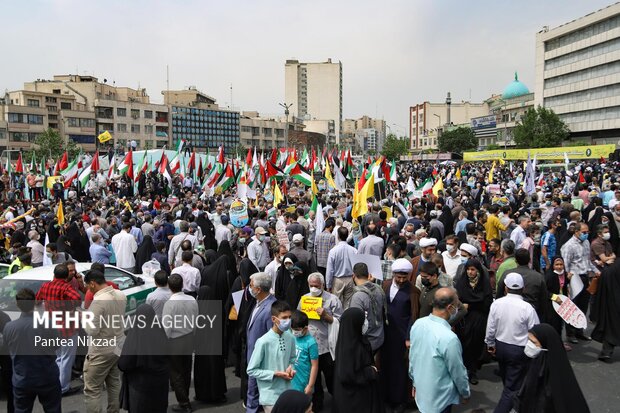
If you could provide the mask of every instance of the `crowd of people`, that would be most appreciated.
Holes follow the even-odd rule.
[[[2,257],[10,274],[52,264],[54,277],[37,291],[23,289],[12,294],[22,315],[14,320],[0,311],[0,323],[6,354],[0,362],[8,412],[29,412],[37,398],[47,412],[61,412],[62,396],[82,392],[87,412],[100,412],[106,398],[107,411],[167,412],[169,385],[177,401],[173,411],[192,411],[192,399],[216,405],[240,397],[247,412],[321,412],[329,404],[333,412],[402,412],[416,407],[422,412],[448,413],[453,405],[468,402],[483,364],[495,363],[504,388],[494,412],[589,412],[589,407],[568,361],[572,348],[593,339],[601,343],[599,361],[610,362],[619,338],[620,263],[615,262],[620,246],[620,163],[600,160],[542,173],[534,189],[526,188],[526,167],[517,163],[493,164],[481,162],[449,165],[419,162],[398,162],[395,180],[373,169],[372,161],[359,168],[376,175],[374,195],[365,200],[367,212],[356,217],[359,194],[356,181],[341,191],[320,184],[318,192],[291,177],[283,177],[283,199],[275,205],[273,191],[257,191],[256,199],[247,200],[247,221],[233,226],[231,205],[238,195],[234,185],[217,194],[188,177],[173,176],[171,187],[158,171],[146,172],[136,181],[123,175],[109,178],[106,171],[94,172],[87,186],[13,199],[4,205]],[[41,302],[47,310],[79,307],[97,314],[125,314],[127,299],[105,275],[107,264],[152,278],[156,287],[135,312],[149,321],[167,314],[199,315],[207,311],[204,303],[214,300],[221,302],[221,353],[213,356],[172,351],[169,355],[127,350],[149,348],[149,343],[164,340],[174,349],[197,349],[214,338],[191,328],[123,329],[106,327],[61,330],[61,337],[123,338],[123,348],[90,346],[83,358],[75,345],[64,345],[36,356],[20,356],[17,351],[34,335],[31,318]],[[554,308],[570,299],[595,325],[591,332],[568,324]],[[240,395],[232,395],[225,384],[227,366],[241,379]],[[357,261],[354,256],[375,257],[381,264],[379,274],[367,260]],[[93,263],[86,275],[76,272],[75,263]],[[432,191],[419,189],[428,178],[436,183]],[[71,387],[80,376],[84,386]]]

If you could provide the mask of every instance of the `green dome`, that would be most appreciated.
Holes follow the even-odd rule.
[[[528,88],[523,83],[518,80],[518,76],[515,71],[515,77],[514,81],[507,85],[502,94],[502,99],[508,99],[517,97],[525,95],[530,93]]]

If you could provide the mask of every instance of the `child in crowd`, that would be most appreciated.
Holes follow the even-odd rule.
[[[296,358],[294,366],[295,374],[291,384],[293,389],[303,392],[307,395],[312,396],[314,385],[318,374],[319,364],[318,344],[312,335],[308,334],[308,330],[309,320],[306,314],[298,310],[292,313],[291,328],[296,341]]]
[[[280,394],[291,387],[291,381],[295,375],[294,365],[296,356],[295,337],[290,333],[291,319],[291,309],[287,302],[277,301],[272,304],[271,311],[273,326],[268,332],[257,340],[247,368],[248,375],[256,379],[260,397],[259,401],[266,413],[270,413]]]

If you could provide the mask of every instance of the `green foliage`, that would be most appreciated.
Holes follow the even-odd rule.
[[[66,150],[69,156],[70,161],[77,156],[81,148],[72,140],[65,141],[60,135],[59,132],[49,127],[46,131],[38,135],[31,150],[24,153],[24,159],[30,161],[33,152],[34,152],[37,160],[44,158],[50,158],[56,160],[62,157],[62,156]]]
[[[562,142],[568,137],[570,131],[566,124],[550,109],[539,106],[535,109],[530,107],[518,123],[513,132],[515,142],[519,148],[537,148],[561,146]]]
[[[498,150],[502,148],[499,145],[495,144],[489,144],[491,145],[487,145],[486,150]]]
[[[572,141],[570,142],[570,146],[588,146],[592,145],[588,142],[584,140],[581,140],[577,141]]]
[[[454,129],[443,132],[438,139],[438,147],[440,152],[448,152],[461,153],[465,151],[478,149],[478,141],[472,129],[468,127],[459,127]]]
[[[381,154],[385,156],[388,160],[397,159],[402,155],[406,155],[408,153],[409,145],[409,140],[405,137],[401,137],[399,138],[395,135],[390,133],[387,136],[382,149]]]

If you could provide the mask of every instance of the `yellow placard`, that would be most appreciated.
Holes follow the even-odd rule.
[[[517,149],[497,150],[474,152],[463,152],[463,158],[464,162],[505,160],[527,160],[529,154],[532,159],[535,155],[538,162],[545,160],[564,160],[566,155],[570,160],[575,159],[591,159],[608,158],[610,154],[616,150],[616,144],[606,144],[604,145],[578,146],[528,149]]]
[[[46,185],[48,189],[52,189],[54,184],[59,181],[62,177],[63,176],[49,176],[46,181]]]
[[[316,311],[317,309],[322,307],[322,297],[303,296],[300,303],[301,311],[307,315],[309,319],[318,320],[321,318]]]

